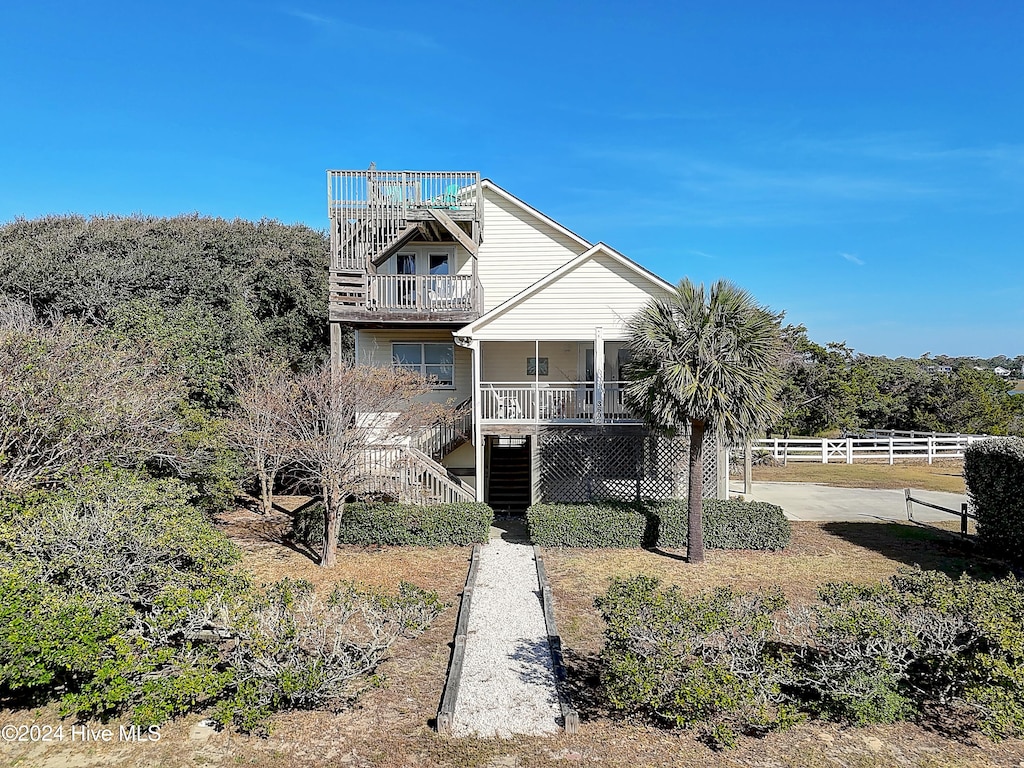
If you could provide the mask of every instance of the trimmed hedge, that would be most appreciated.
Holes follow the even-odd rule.
[[[385,503],[349,503],[345,507],[339,526],[338,544],[445,546],[487,542],[494,515],[491,507],[482,503],[465,503],[425,506]],[[293,518],[292,537],[312,545],[320,545],[323,535],[323,508],[318,504],[310,507]]]
[[[527,511],[527,520],[532,541],[540,546],[593,547],[650,547],[683,548],[687,540],[687,505],[685,501],[667,501],[637,505],[610,503],[594,505],[542,504],[532,505]],[[780,507],[762,502],[706,499],[703,503],[703,520],[705,547],[715,549],[752,549],[771,550],[782,549],[790,542],[790,524]]]
[[[977,519],[978,538],[982,545],[994,554],[1020,562],[1024,561],[1024,474],[1024,438],[1012,437],[986,440],[971,444],[965,451],[964,476]]]

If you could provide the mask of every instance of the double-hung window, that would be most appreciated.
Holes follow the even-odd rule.
[[[429,379],[435,388],[454,388],[454,345],[450,343],[396,343],[392,344],[393,359],[395,367],[402,368],[418,373]]]

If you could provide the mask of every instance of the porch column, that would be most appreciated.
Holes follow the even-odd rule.
[[[534,362],[535,375],[533,390],[533,407],[535,427],[539,422],[540,418],[539,377],[540,362],[539,349],[539,340],[535,339]]]
[[[472,369],[472,393],[473,442],[475,453],[475,483],[476,501],[484,502],[484,444],[481,425],[482,401],[481,372],[482,368],[481,355],[481,341],[473,340],[470,346],[473,364]]]
[[[594,424],[604,424],[604,351],[603,328],[599,326],[594,329],[595,336],[594,341]]]

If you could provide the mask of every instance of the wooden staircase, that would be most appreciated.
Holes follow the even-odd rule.
[[[364,480],[362,484],[366,494],[394,499],[401,503],[428,505],[433,504],[474,502],[476,498],[474,492],[449,475],[447,469],[414,447],[403,445],[382,445],[367,448],[362,472]]]
[[[524,442],[522,446],[508,447],[493,445],[490,450],[489,480],[487,501],[497,514],[520,516],[524,514],[532,499],[531,452],[529,442]]]

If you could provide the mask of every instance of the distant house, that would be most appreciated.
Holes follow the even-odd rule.
[[[926,371],[930,373],[947,374],[945,375],[952,374],[953,370],[952,366],[944,365],[926,365]]]
[[[627,320],[651,298],[667,296],[675,287],[606,245],[588,241],[475,172],[370,171],[328,171],[331,252],[330,318],[335,359],[339,359],[342,326],[352,328],[358,363],[404,367],[433,379],[435,400],[461,403],[470,415],[459,430],[424,435],[416,459],[417,483],[457,485],[457,497],[486,501],[498,510],[521,512],[532,502],[672,496],[678,494],[686,463],[681,444],[650,434],[622,402]],[[708,450],[705,476],[705,494],[725,496],[725,467],[719,451]]]
[[[993,373],[999,376],[1004,377],[1008,377],[1011,373],[1011,371],[1001,366],[998,366],[993,369]]]

